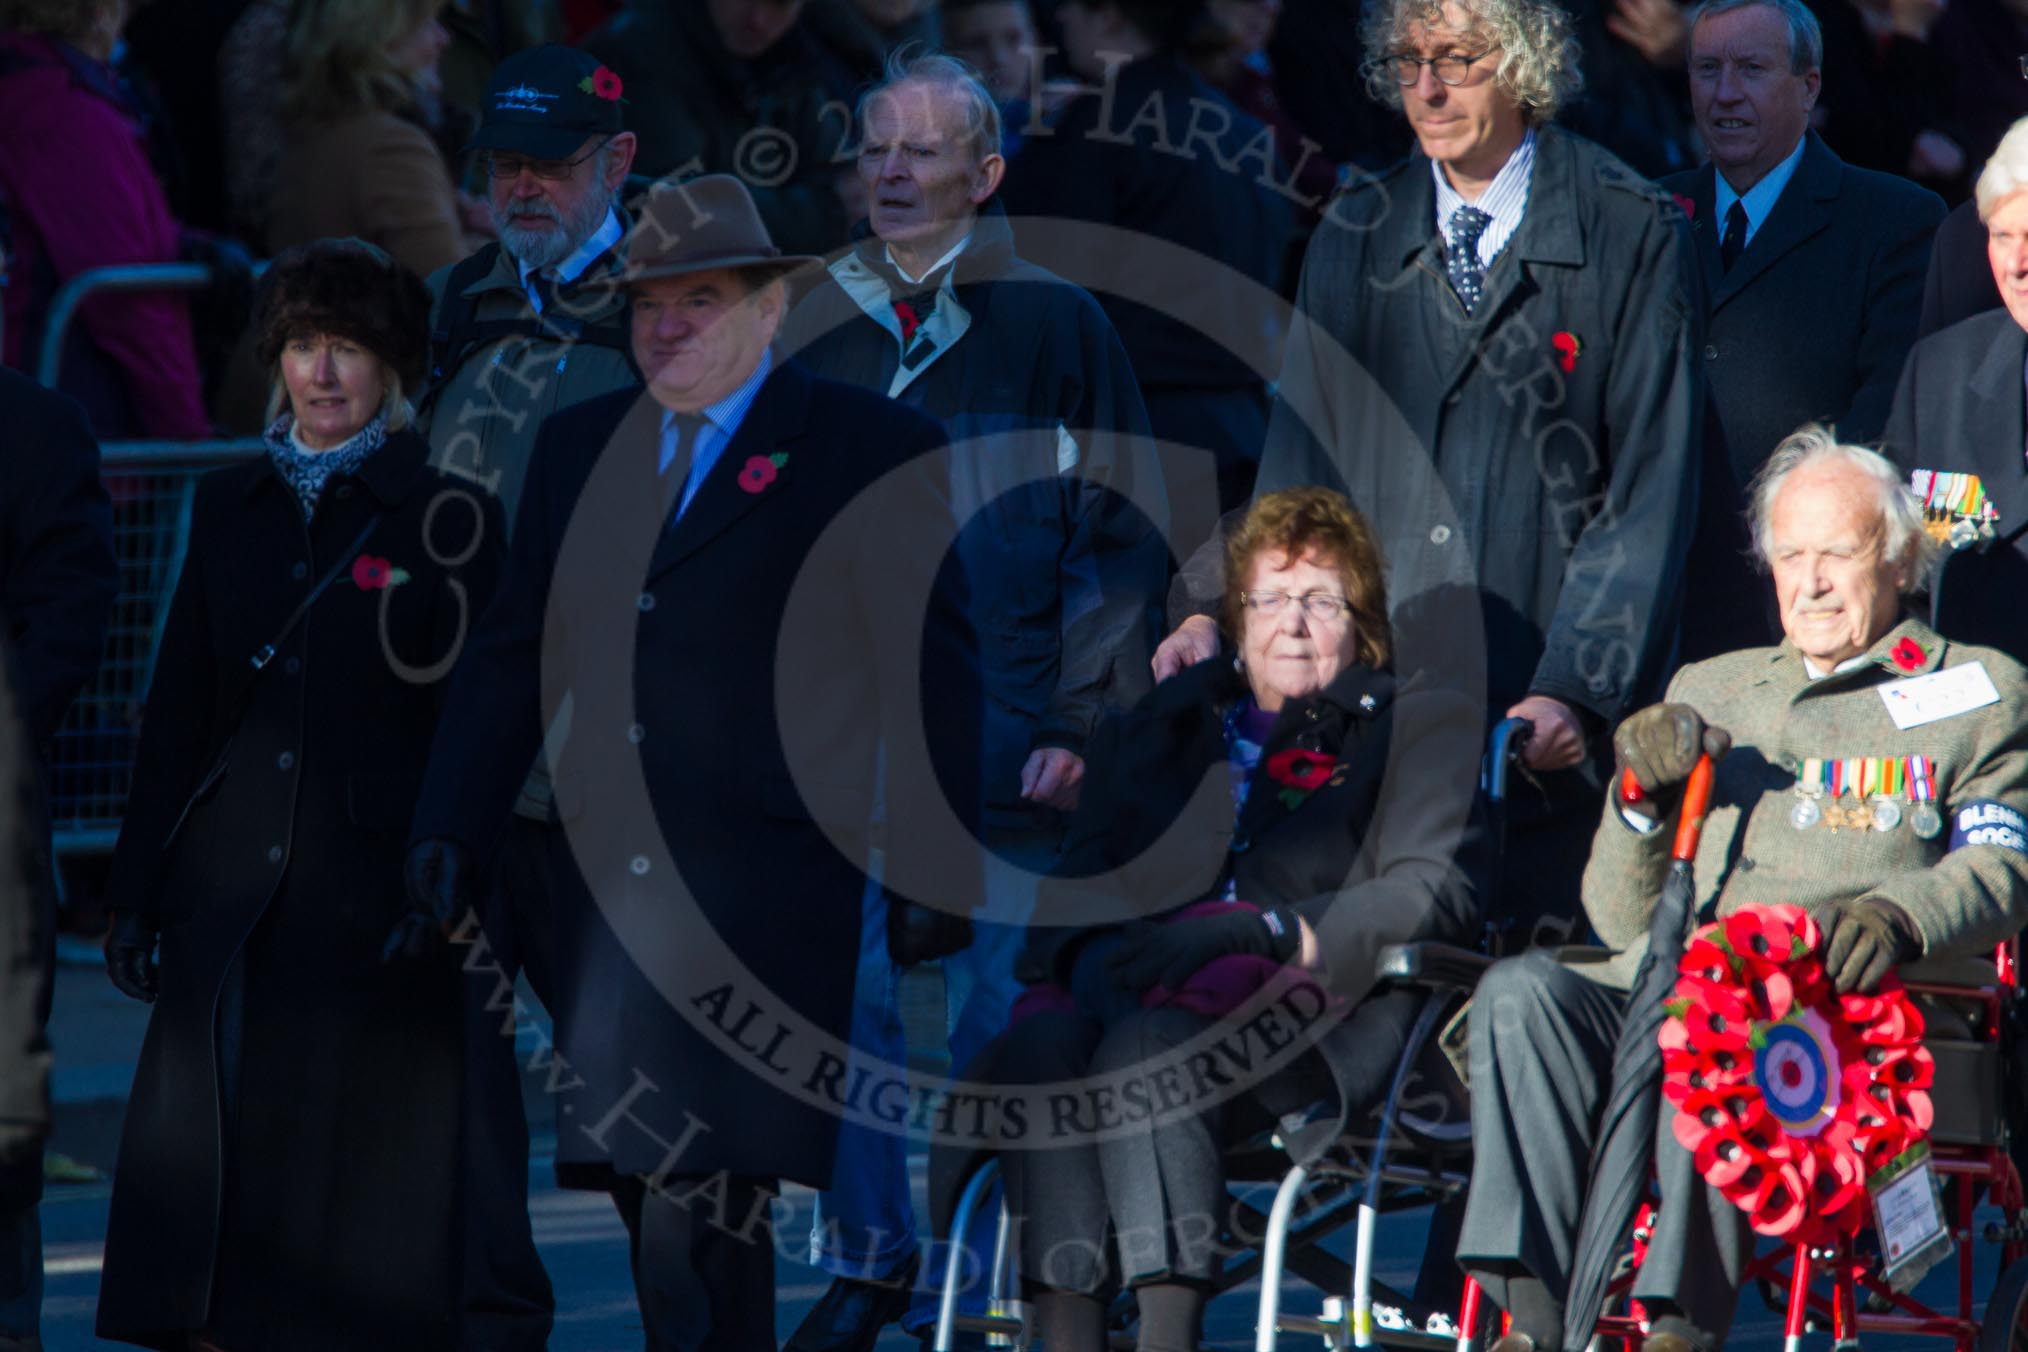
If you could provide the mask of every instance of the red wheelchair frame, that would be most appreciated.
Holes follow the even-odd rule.
[[[2028,1347],[2028,1223],[2021,1178],[2009,1154],[2004,1111],[1998,1140],[1952,1140],[1941,1110],[1932,1137],[1932,1170],[1957,1184],[1947,1196],[1957,1270],[1955,1315],[1943,1312],[1891,1289],[1882,1277],[1877,1255],[1856,1252],[1849,1241],[1830,1251],[1789,1244],[1754,1258],[1742,1276],[1742,1287],[1764,1283],[1787,1292],[1784,1352],[1799,1352],[1803,1335],[1813,1330],[1829,1330],[1838,1349],[1855,1348],[1861,1332],[1947,1339],[1956,1352],[2020,1352]],[[1993,984],[1971,987],[1909,981],[1907,990],[1977,1008],[1974,1042],[1994,1047],[1999,1100],[2004,1105],[2013,1003],[2021,991],[2017,940],[2010,940],[1997,951]],[[1633,1230],[1633,1264],[1608,1286],[1607,1311],[1596,1326],[1593,1348],[1637,1350],[1646,1332],[1644,1313],[1629,1298],[1645,1250],[1651,1209],[1644,1205]],[[2001,1275],[1982,1318],[1974,1316],[1974,1212],[1983,1196],[2004,1212],[2004,1223],[1987,1229],[1986,1240],[2001,1244]],[[1486,1309],[1478,1283],[1468,1280],[1459,1319],[1459,1352],[1474,1352]],[[1860,1308],[1861,1293],[1892,1307],[1883,1313]],[[1828,1292],[1818,1289],[1827,1277]]]

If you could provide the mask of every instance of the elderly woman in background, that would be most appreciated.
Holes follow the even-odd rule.
[[[111,1208],[98,1322],[99,1336],[163,1349],[451,1348],[459,1244],[453,1202],[463,1050],[458,960],[407,922],[400,862],[446,675],[497,574],[504,526],[491,497],[477,498],[430,468],[405,397],[425,376],[428,297],[421,283],[376,247],[351,240],[323,242],[281,254],[264,277],[258,317],[260,358],[274,378],[276,414],[262,458],[207,475],[196,491],[188,548],[159,649],[129,804],[107,886],[116,921],[105,954],[116,987],[154,1005],[126,1116]]]
[[[1092,1108],[1066,1119],[1074,1133],[1115,1126],[1098,1102],[1183,1110],[1123,1115],[1131,1129],[1063,1138],[1051,1113],[1027,1113],[1026,1149],[1002,1139],[1009,1204],[1021,1218],[1021,1268],[1051,1352],[1088,1352],[1105,1347],[1108,1229],[1119,1235],[1119,1279],[1137,1290],[1142,1349],[1195,1348],[1220,1257],[1210,1242],[1224,1212],[1223,1148],[1294,1110],[1334,1103],[1316,1134],[1320,1145],[1382,1095],[1401,1056],[1420,996],[1374,984],[1380,947],[1425,938],[1467,942],[1476,930],[1485,841],[1473,810],[1481,717],[1471,701],[1394,672],[1380,558],[1368,526],[1335,491],[1304,487],[1262,496],[1229,541],[1225,621],[1240,654],[1187,669],[1099,730],[1060,869],[1044,888],[1023,969],[1030,984],[1008,1029],[970,1074],[1005,1086],[1083,1080]],[[1256,1017],[1279,1022],[1283,1037],[1254,1045],[1254,1068],[1213,1091],[1190,1087],[1185,1048],[1225,1021],[1227,1038],[1248,1038]],[[942,1194],[963,1158],[945,1151],[934,1170]]]
[[[8,284],[0,290],[7,366],[35,370],[44,316],[58,288],[80,273],[107,265],[175,263],[181,254],[181,232],[148,159],[139,117],[110,63],[132,9],[131,0],[0,0],[0,211],[11,233]],[[100,440],[140,436],[191,439],[210,435],[188,307],[181,294],[141,293],[88,300],[66,340],[60,388],[84,405]]]
[[[1883,439],[1882,450],[1914,477],[1914,487],[1929,507],[1931,529],[1954,545],[1942,555],[1933,582],[1935,625],[1954,640],[1996,647],[2028,663],[2028,613],[2018,600],[2028,588],[2028,495],[2022,492],[2022,449],[2028,442],[2028,420],[2024,420],[2022,374],[2028,358],[2028,118],[2011,126],[1977,180],[1975,201],[2002,307],[1975,315],[1922,339],[1909,354]]]
[[[473,234],[484,229],[484,208],[461,198],[433,131],[439,115],[437,63],[448,41],[435,0],[304,0],[293,16],[287,45],[288,82],[282,102],[286,141],[274,178],[266,225],[267,244],[276,249],[328,236],[358,236],[385,249],[404,267],[424,277],[466,256],[481,242]]]

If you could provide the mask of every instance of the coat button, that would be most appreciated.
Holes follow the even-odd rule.
[[[633,723],[627,728],[627,737],[630,743],[638,745],[644,741],[647,733],[643,724]]]
[[[650,870],[650,860],[645,856],[635,856],[630,863],[630,869],[635,876],[646,876]]]
[[[1750,857],[1743,857],[1739,863],[1740,870],[1744,872],[1751,872],[1756,866],[1756,861]]]
[[[1715,360],[1719,357],[1719,352],[1716,346],[1707,344],[1704,350],[1704,357],[1708,360]]]
[[[267,853],[268,862],[272,864],[281,862],[283,855],[282,846],[275,845],[270,847]]]
[[[291,769],[296,761],[292,752],[284,751],[279,755],[277,764],[280,769],[285,771]]]
[[[652,593],[642,592],[637,598],[637,607],[640,612],[646,613],[655,609],[656,599]]]
[[[299,581],[307,579],[308,573],[308,564],[299,561],[292,566],[291,573],[292,578]]]
[[[301,662],[297,657],[292,656],[284,660],[284,672],[291,675],[297,674],[300,670]]]
[[[1430,539],[1432,543],[1441,546],[1448,542],[1452,534],[1450,527],[1444,524],[1439,524],[1431,530]]]

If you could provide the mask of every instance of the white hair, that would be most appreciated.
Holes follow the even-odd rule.
[[[2012,124],[1987,162],[1977,181],[1975,192],[1977,214],[1982,222],[1986,222],[2006,199],[2028,187],[2028,118],[2022,118]]]
[[[1917,590],[1925,584],[1938,546],[1924,526],[1922,507],[1894,463],[1873,449],[1838,442],[1832,430],[1819,423],[1808,423],[1785,439],[1758,473],[1750,489],[1749,520],[1754,551],[1764,566],[1771,566],[1773,550],[1771,515],[1775,500],[1791,476],[1799,470],[1825,464],[1845,464],[1863,473],[1876,489],[1883,532],[1885,557],[1906,562],[1909,566],[1901,585],[1904,592]]]
[[[964,105],[964,125],[958,139],[965,145],[975,162],[1000,152],[1003,138],[1002,119],[998,104],[972,65],[953,55],[908,44],[888,56],[881,80],[861,94],[855,113],[862,130],[870,102],[887,91],[904,84],[923,84],[955,92]]]

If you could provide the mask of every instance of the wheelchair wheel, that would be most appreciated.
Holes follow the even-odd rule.
[[[2028,1352],[2028,1260],[2021,1260],[2008,1267],[2002,1274],[1985,1308],[1978,1347],[1980,1352]]]

